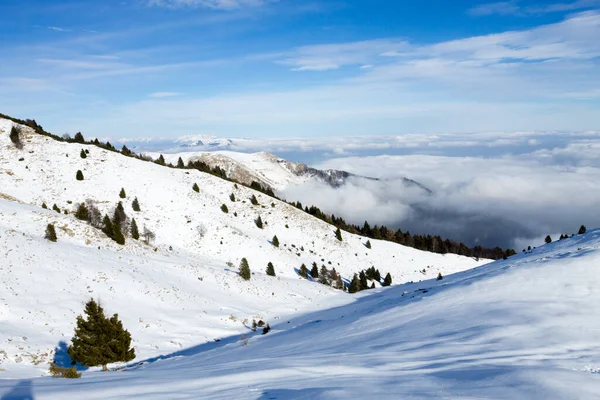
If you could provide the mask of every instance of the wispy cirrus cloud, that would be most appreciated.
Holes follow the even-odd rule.
[[[164,98],[173,97],[181,95],[181,93],[175,92],[155,92],[150,94],[149,93],[148,97],[155,98]]]
[[[474,16],[505,15],[528,16],[557,12],[574,11],[600,7],[600,0],[580,0],[571,2],[541,3],[537,5],[522,6],[518,0],[511,1],[505,1],[481,4],[468,10],[468,13]]]
[[[293,71],[322,71],[339,69],[345,66],[350,66],[373,67],[369,63],[372,59],[381,56],[383,53],[408,49],[409,44],[405,40],[391,38],[393,39],[378,39],[346,43],[315,45],[303,46],[296,49],[286,57],[278,61],[278,63],[291,67]]]
[[[152,6],[174,8],[181,8],[200,7],[218,10],[232,10],[250,7],[259,7],[279,0],[148,0],[148,5]]]

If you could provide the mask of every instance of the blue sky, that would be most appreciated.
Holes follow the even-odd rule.
[[[556,2],[512,1],[493,3],[477,1],[398,1],[190,0],[27,0],[3,0],[0,4],[0,54],[0,112],[23,118],[33,118],[56,134],[83,132],[87,136],[110,137],[173,137],[192,134],[245,137],[327,136],[541,130],[594,130],[600,128],[600,0],[581,0]]]

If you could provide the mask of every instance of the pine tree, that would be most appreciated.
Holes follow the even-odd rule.
[[[276,235],[275,234],[272,240],[272,243],[274,247],[279,247],[280,244],[278,239]]]
[[[19,136],[20,132],[20,128],[19,128],[14,125],[11,128],[10,135],[10,139],[15,146],[16,148],[21,149],[23,146]]]
[[[183,161],[181,157],[178,158],[177,167],[180,168],[184,168],[185,166]]]
[[[437,280],[440,281],[438,280],[443,280],[443,276],[441,272],[439,272],[438,275]]]
[[[246,258],[242,258],[239,268],[239,273],[241,277],[245,280],[250,280],[251,276],[251,271],[248,262]]]
[[[230,196],[230,200],[233,202],[237,201],[236,200],[234,193],[231,193]]]
[[[131,222],[131,237],[136,240],[138,240],[140,236],[137,224],[134,218],[133,218]]]
[[[343,240],[342,238],[342,234],[340,228],[337,228],[336,232],[335,233],[336,238],[341,242]]]
[[[365,290],[369,288],[365,272],[363,271],[361,271],[359,275],[359,290]]]
[[[103,221],[103,226],[102,230],[110,239],[114,238],[114,234],[113,225],[110,218],[106,215],[105,214]]]
[[[46,239],[52,242],[56,242],[57,241],[57,237],[54,225],[52,224],[48,224],[45,233],[45,239]]]
[[[374,281],[371,285],[370,289],[375,289],[376,288],[375,283]]]
[[[74,141],[78,143],[84,143],[85,141],[85,140],[81,132],[77,132],[74,137]]]
[[[122,322],[118,319],[118,314],[114,314],[111,318],[107,318],[104,314],[103,308],[92,299],[85,305],[85,313],[87,317],[84,319],[81,315],[77,317],[77,325],[75,329],[75,334],[72,339],[72,343],[67,352],[73,362],[78,362],[85,366],[102,366],[103,371],[107,371],[107,364],[117,362],[126,362],[135,359],[135,350],[131,347],[131,336],[129,332],[123,328]]]
[[[126,220],[127,218],[123,205],[121,201],[119,201],[115,210],[113,214],[113,218],[112,220],[113,226],[117,226],[121,227]]]
[[[114,241],[121,245],[124,245],[125,243],[125,238],[121,230],[121,229],[120,225],[116,224],[114,224],[113,227],[114,235],[113,237]]]
[[[139,212],[140,210],[140,206],[137,197],[133,200],[132,204],[132,208],[135,212]]]
[[[550,236],[551,235],[547,235],[545,239],[545,243],[548,244],[552,242],[552,240]]]
[[[122,188],[119,194],[119,197],[123,199],[127,198],[126,197],[126,193],[124,189],[125,188]]]
[[[157,164],[161,165],[165,165],[165,160],[162,154],[161,153],[157,161]]]
[[[313,265],[310,274],[313,279],[317,279],[319,277],[319,273],[318,268],[316,264],[317,263],[313,263]]]
[[[351,294],[358,292],[360,289],[360,284],[359,279],[357,274],[354,274],[353,278],[348,288],[348,293],[352,293]]]
[[[387,273],[387,274],[384,279],[382,286],[387,287],[387,286],[391,286],[392,282],[392,278],[390,274],[391,273]]]
[[[80,157],[83,159],[86,159],[87,158],[87,154],[85,152],[83,148],[80,153]]]
[[[255,195],[252,195],[251,200],[250,198],[251,204],[252,204],[256,206],[259,204],[257,199]]]
[[[260,216],[258,216],[258,217],[255,221],[256,226],[261,229],[263,229],[263,222]]]
[[[298,272],[301,277],[306,279],[307,277],[308,279],[308,274],[309,272],[305,264],[302,264]]]
[[[367,240],[366,244],[364,245],[369,249],[371,249],[371,244],[370,240]]]
[[[75,217],[80,220],[88,221],[89,219],[89,213],[87,208],[85,204],[84,203],[80,203],[75,213]]]
[[[42,204],[42,208],[44,209],[47,209],[48,208],[45,202]]]
[[[59,207],[55,204],[54,204],[52,208],[53,210],[54,211],[58,213],[61,213],[61,211]]]
[[[228,213],[228,208],[226,204],[222,204],[221,209],[224,213]]]
[[[197,183],[194,183],[192,188],[195,192],[199,192],[199,185],[198,187]]]
[[[329,276],[329,272],[325,265],[322,265],[320,270],[319,277],[319,283],[326,285],[330,285]]]
[[[266,274],[270,276],[276,276],[275,273],[274,267],[272,263],[270,262],[269,262],[266,269]]]
[[[76,174],[76,180],[80,181],[84,180],[84,178],[83,174],[81,170],[78,170]]]
[[[578,232],[579,235],[584,234],[585,234],[587,230],[585,226],[586,225],[581,225],[581,226]]]

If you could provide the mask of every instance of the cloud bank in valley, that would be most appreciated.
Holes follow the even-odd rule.
[[[336,157],[321,162],[314,167],[325,169],[336,169],[383,179],[379,182],[355,180],[337,191],[323,185],[313,184],[290,188],[283,193],[284,197],[297,199],[307,204],[313,203],[354,223],[362,224],[364,220],[418,233],[433,233],[464,241],[470,244],[482,243],[487,246],[515,247],[519,250],[528,244],[537,245],[546,234],[550,234],[556,239],[559,234],[576,232],[580,224],[600,227],[600,135],[591,132],[574,135],[538,134],[533,145],[542,147],[528,152],[518,146],[511,151],[486,156],[444,155],[421,154]],[[432,194],[402,185],[401,176],[409,177],[432,189]],[[429,146],[443,148],[442,153],[452,153],[451,146],[445,147],[439,142]],[[486,145],[474,135],[471,146],[479,148]],[[520,134],[520,142],[529,143],[533,140],[530,134]],[[566,141],[564,145],[543,147],[545,142],[552,143]],[[505,142],[511,142],[510,135],[505,135]],[[494,141],[499,142],[502,135],[498,135]]]

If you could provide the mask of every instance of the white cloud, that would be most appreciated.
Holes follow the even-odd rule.
[[[406,48],[409,44],[405,41],[400,39],[377,39],[364,41],[347,43],[315,45],[299,47],[292,52],[285,58],[278,61],[280,64],[291,66],[293,71],[318,71],[333,70],[352,65],[359,65],[367,69],[373,67],[368,62],[383,52]]]
[[[148,97],[155,98],[163,98],[179,96],[182,93],[174,92],[156,92],[149,94]]]

